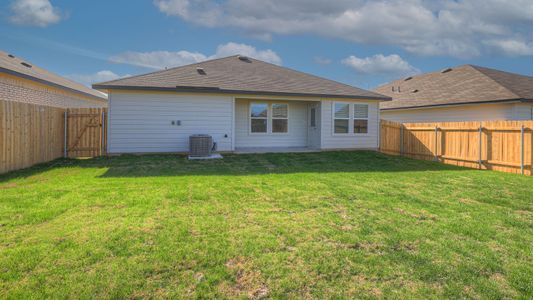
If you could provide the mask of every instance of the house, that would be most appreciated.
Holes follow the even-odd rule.
[[[14,101],[49,106],[65,108],[80,108],[103,107],[107,106],[107,98],[105,94],[47,71],[25,60],[19,58],[14,55],[0,51],[0,100]]]
[[[378,87],[375,92],[392,97],[393,101],[380,103],[382,119],[399,122],[443,122],[466,121],[503,120],[533,120],[533,77],[510,73],[472,65],[464,65],[435,72],[404,78]]]
[[[210,134],[221,152],[254,152],[347,149],[378,149],[379,102],[391,99],[382,95],[243,56],[233,56],[93,85],[93,88],[107,92],[109,96],[108,133],[108,153],[188,152],[188,137],[193,134]]]

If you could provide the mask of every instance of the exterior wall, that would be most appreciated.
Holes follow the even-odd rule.
[[[13,101],[48,106],[66,108],[89,108],[106,107],[107,103],[104,101],[99,101],[95,99],[50,86],[38,83],[25,79],[5,74],[0,74],[0,100]]]
[[[527,103],[517,103],[513,105],[513,120],[533,120],[533,104]]]
[[[378,101],[346,100],[340,100],[336,101],[328,100],[323,100],[321,104],[321,149],[377,149],[379,146],[379,108],[378,110],[379,103]],[[369,108],[368,130],[368,134],[334,134],[333,121],[333,106],[335,102],[352,103],[361,103],[368,104]],[[348,126],[353,127],[352,119],[350,121]]]
[[[138,92],[124,93],[112,92],[109,96],[108,153],[135,153],[188,152],[189,136],[193,134],[211,134],[218,146],[218,151],[232,151],[232,136],[233,98],[229,96],[210,96],[182,95],[175,93],[162,93]],[[181,121],[181,126],[172,125],[171,121]]]
[[[386,120],[403,123],[430,122],[451,122],[474,121],[501,120],[513,120],[517,114],[517,110],[512,108],[516,105],[511,103],[503,104],[487,104],[467,105],[432,108],[417,109],[395,110],[385,110],[381,111],[381,117]]]
[[[237,99],[235,105],[236,114],[235,115],[235,148],[258,147],[307,147],[307,112],[308,102],[302,101],[278,101],[256,100],[251,100]],[[249,111],[251,102],[272,103],[288,103],[289,117],[289,125],[288,133],[259,134],[255,133],[250,133],[250,124]]]

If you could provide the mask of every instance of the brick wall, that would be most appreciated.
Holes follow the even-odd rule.
[[[13,101],[56,107],[67,108],[89,108],[106,107],[108,103],[92,99],[93,98],[42,84],[25,79],[5,74],[0,74],[0,100]]]

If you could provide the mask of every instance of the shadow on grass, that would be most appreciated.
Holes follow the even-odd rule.
[[[188,176],[231,175],[236,176],[268,174],[347,172],[403,172],[426,171],[441,171],[445,170],[462,171],[469,169],[434,162],[387,155],[372,151],[339,151],[337,152],[296,153],[246,154],[226,154],[222,160],[199,160],[189,161],[185,156],[173,155],[126,155],[88,159],[62,159],[0,176],[0,182],[14,178],[32,176],[58,167],[65,168],[73,167],[90,168],[107,168],[106,172],[99,177],[105,178],[126,177]]]

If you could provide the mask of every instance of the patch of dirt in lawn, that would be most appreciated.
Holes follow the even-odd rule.
[[[510,296],[510,298],[514,298],[518,296],[514,292],[514,291],[510,286],[507,280],[503,274],[499,273],[495,273],[490,276],[490,280],[495,282],[499,286],[501,291],[505,291],[511,293],[511,294],[507,296]]]
[[[395,208],[396,211],[403,215],[405,215],[419,220],[422,221],[428,220],[433,221],[437,220],[437,217],[425,211],[420,211],[418,214],[406,211],[400,208]]]
[[[264,280],[260,271],[255,268],[251,260],[251,259],[243,257],[237,257],[229,260],[225,265],[229,271],[235,275],[235,282],[231,284],[227,282],[223,282],[219,287],[224,294],[231,298],[242,297],[247,297],[251,299],[263,299],[267,297],[269,293],[269,290]]]
[[[521,210],[515,210],[515,212],[516,214],[528,217],[533,217],[533,212],[529,211]]]
[[[18,184],[16,183],[8,183],[0,186],[0,190],[14,188],[18,186]]]

